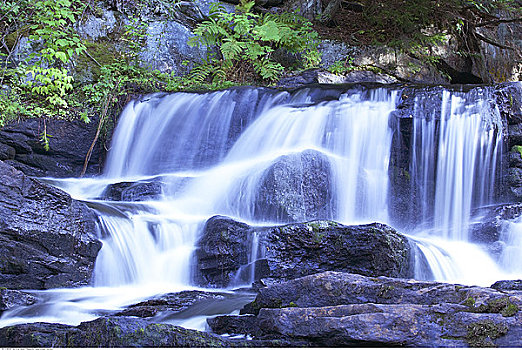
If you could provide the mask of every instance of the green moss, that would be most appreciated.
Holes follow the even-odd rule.
[[[80,55],[77,59],[76,72],[88,79],[97,81],[101,74],[100,66],[107,66],[114,63],[121,62],[122,59],[121,54],[114,43],[106,39],[101,39],[97,41],[86,41],[85,44],[88,54],[84,55]]]
[[[468,325],[467,330],[466,339],[468,343],[471,347],[493,347],[496,345],[492,340],[496,339],[506,334],[508,330],[507,325],[500,323],[496,323],[489,320],[484,320]]]
[[[502,316],[507,317],[511,317],[515,315],[519,310],[517,306],[515,304],[509,303],[501,312]]]
[[[522,146],[520,145],[516,145],[512,147],[511,150],[511,151],[516,152],[518,152],[521,156],[522,158]]]
[[[483,313],[498,313],[502,314],[502,316],[506,317],[510,317],[515,315],[519,310],[516,304],[511,303],[508,297],[504,297],[502,298],[494,299],[485,304],[480,305],[472,310],[472,312]]]
[[[472,297],[467,298],[463,303],[462,301],[462,305],[469,307],[474,307],[475,305],[475,299]]]

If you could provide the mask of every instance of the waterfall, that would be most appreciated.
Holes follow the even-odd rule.
[[[157,293],[192,289],[193,255],[197,241],[207,220],[214,215],[225,215],[249,224],[270,225],[317,219],[330,219],[346,224],[378,222],[391,223],[396,215],[388,197],[394,186],[390,181],[393,139],[399,131],[395,129],[401,88],[331,87],[309,87],[290,92],[246,87],[215,92],[160,94],[149,95],[130,103],[123,111],[113,137],[104,174],[100,178],[53,180],[55,184],[88,203],[99,215],[100,240],[104,243],[96,262],[93,285],[81,293],[107,297],[107,309],[115,309]],[[408,146],[408,195],[405,200],[404,222],[392,223],[409,236],[423,262],[416,269],[418,278],[431,276],[440,281],[486,284],[507,272],[519,272],[521,241],[519,222],[506,227],[503,240],[509,242],[498,263],[481,247],[469,242],[468,223],[473,209],[494,202],[494,188],[501,147],[502,124],[499,113],[488,88],[475,88],[467,92],[457,92],[439,88],[432,93],[414,100],[411,117],[411,135]],[[298,176],[308,169],[313,169],[325,177],[322,208],[309,208],[305,189],[292,194],[286,212],[270,208],[265,190],[273,179],[304,187],[304,180]],[[86,296],[88,306],[66,312],[75,296],[57,291],[49,294],[61,300],[53,307],[53,320],[68,323],[94,318],[92,310],[104,309]],[[153,184],[162,189],[153,197],[137,202],[102,200],[110,187],[119,183],[138,183]],[[253,238],[249,264],[236,273],[236,284],[251,283],[255,275],[255,260],[263,254],[258,237]]]
[[[432,229],[436,235],[447,239],[469,241],[467,224],[472,208],[489,204],[492,200],[497,161],[501,146],[501,119],[497,106],[490,107],[491,97],[487,95],[487,90],[468,93],[457,93],[444,90],[441,97],[440,114],[436,115],[434,109],[423,108],[417,98],[415,107],[416,115],[413,125],[412,157],[410,170],[412,175],[412,186],[419,188],[411,190],[419,195],[421,224],[431,220]]]

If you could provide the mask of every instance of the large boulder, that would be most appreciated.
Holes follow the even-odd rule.
[[[233,282],[248,282],[252,279],[259,280],[265,284],[287,280],[329,270],[358,273],[371,276],[413,277],[412,253],[408,240],[389,226],[377,223],[365,225],[346,226],[332,221],[317,221],[264,228],[251,227],[228,218],[216,216],[208,220],[196,252],[198,272],[197,281],[203,285],[218,287],[226,286]],[[252,277],[251,272],[255,266],[255,273]],[[256,261],[250,261],[252,256],[256,257]],[[242,278],[241,272],[248,276]]]
[[[267,171],[261,184],[259,193],[256,199],[256,215],[263,219],[273,219],[277,221],[294,222],[317,219],[327,219],[332,217],[333,203],[333,193],[330,181],[332,177],[329,160],[324,154],[313,150],[308,150],[303,152],[280,157]]]
[[[435,282],[426,282],[382,277],[374,278],[339,272],[324,272],[261,289],[256,299],[240,312],[252,315],[222,316],[207,320],[214,332],[233,334],[239,333],[252,335],[254,339],[297,339],[310,342],[311,346],[337,347],[342,346],[400,346],[419,347],[518,346],[522,344],[518,333],[522,330],[521,320],[522,292],[503,293],[489,288],[473,287]]]
[[[63,191],[30,178],[0,160],[0,286],[12,289],[42,289],[83,285],[90,282],[95,260],[102,243],[96,239],[96,218],[93,212],[85,205],[73,199]]]

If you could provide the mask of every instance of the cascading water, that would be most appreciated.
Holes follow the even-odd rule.
[[[339,88],[306,88],[290,93],[264,89],[246,88],[201,94],[178,93],[169,95],[152,95],[130,103],[123,112],[114,136],[104,176],[97,179],[52,180],[77,198],[85,201],[99,213],[102,248],[96,263],[93,286],[72,292],[60,290],[44,292],[47,307],[30,320],[45,320],[45,315],[52,313],[52,321],[73,324],[125,306],[154,294],[191,289],[192,257],[199,234],[207,219],[219,213],[248,223],[261,225],[286,223],[293,219],[259,205],[262,185],[273,166],[284,157],[307,154],[322,155],[328,162],[332,197],[321,217],[349,224],[391,221],[388,203],[390,158],[394,129],[389,124],[398,103],[399,90],[380,88],[351,88],[344,91]],[[473,284],[476,270],[494,280],[501,274],[500,267],[478,246],[467,243],[467,223],[471,209],[491,201],[501,134],[498,110],[491,106],[485,89],[470,94],[443,91],[437,109],[423,107],[422,101],[416,101],[411,148],[411,192],[416,194],[410,216],[418,227],[408,231],[429,264],[436,279],[464,282],[469,275]],[[155,184],[161,188],[161,194],[155,198],[139,202],[114,202],[100,199],[106,186],[120,182]],[[3,314],[0,325],[27,322],[30,313],[15,310]],[[305,208],[305,193],[299,193],[293,199],[295,208]],[[251,282],[254,273],[252,264],[244,281],[238,272],[237,284]],[[301,221],[316,219],[301,210],[296,218]],[[482,265],[470,262],[464,251],[480,258]],[[256,259],[259,250],[255,247],[251,259]],[[71,305],[75,305],[75,315],[71,316]],[[75,295],[84,295],[82,304]],[[511,259],[506,252],[505,261]]]

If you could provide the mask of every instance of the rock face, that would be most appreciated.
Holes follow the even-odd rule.
[[[257,316],[221,316],[208,322],[216,333],[232,333],[236,330],[264,339],[279,339],[309,341],[312,346],[336,347],[341,346],[408,346],[415,347],[518,346],[522,344],[518,333],[522,330],[521,320],[522,292],[505,293],[486,288],[380,277],[374,278],[339,272],[324,272],[261,289],[256,299],[243,309],[241,313],[250,313]]]
[[[22,171],[29,176],[72,177],[79,176],[83,168],[85,157],[95,136],[97,123],[94,121],[88,124],[78,121],[52,120],[45,122],[46,131],[50,136],[50,150],[46,151],[39,139],[44,127],[44,121],[35,119],[30,119],[19,123],[12,123],[0,130],[0,160]],[[104,156],[99,142],[95,147],[85,174],[100,174]]]
[[[198,270],[200,271],[197,281],[203,285],[217,286],[221,287],[229,285],[240,277],[241,283],[253,278],[267,284],[277,281],[283,281],[328,270],[350,272],[373,276],[413,277],[413,269],[411,249],[407,239],[388,226],[381,224],[374,224],[355,226],[346,226],[330,221],[317,221],[266,228],[255,228],[228,218],[216,216],[208,220],[196,252]],[[253,249],[257,249],[257,261],[249,261]],[[255,276],[248,276],[252,267],[246,264],[255,264]],[[252,248],[256,236],[259,244]],[[242,271],[247,277],[241,279]]]
[[[95,260],[101,244],[96,238],[95,216],[91,210],[83,204],[74,200],[65,192],[32,179],[0,160],[0,286],[12,289],[43,289],[87,284],[90,280]]]
[[[266,173],[256,200],[256,216],[265,219],[273,219],[279,221],[302,221],[316,219],[326,219],[332,217],[332,201],[333,195],[330,180],[332,178],[330,164],[327,157],[318,151],[308,150],[300,153],[284,156],[278,159]]]

